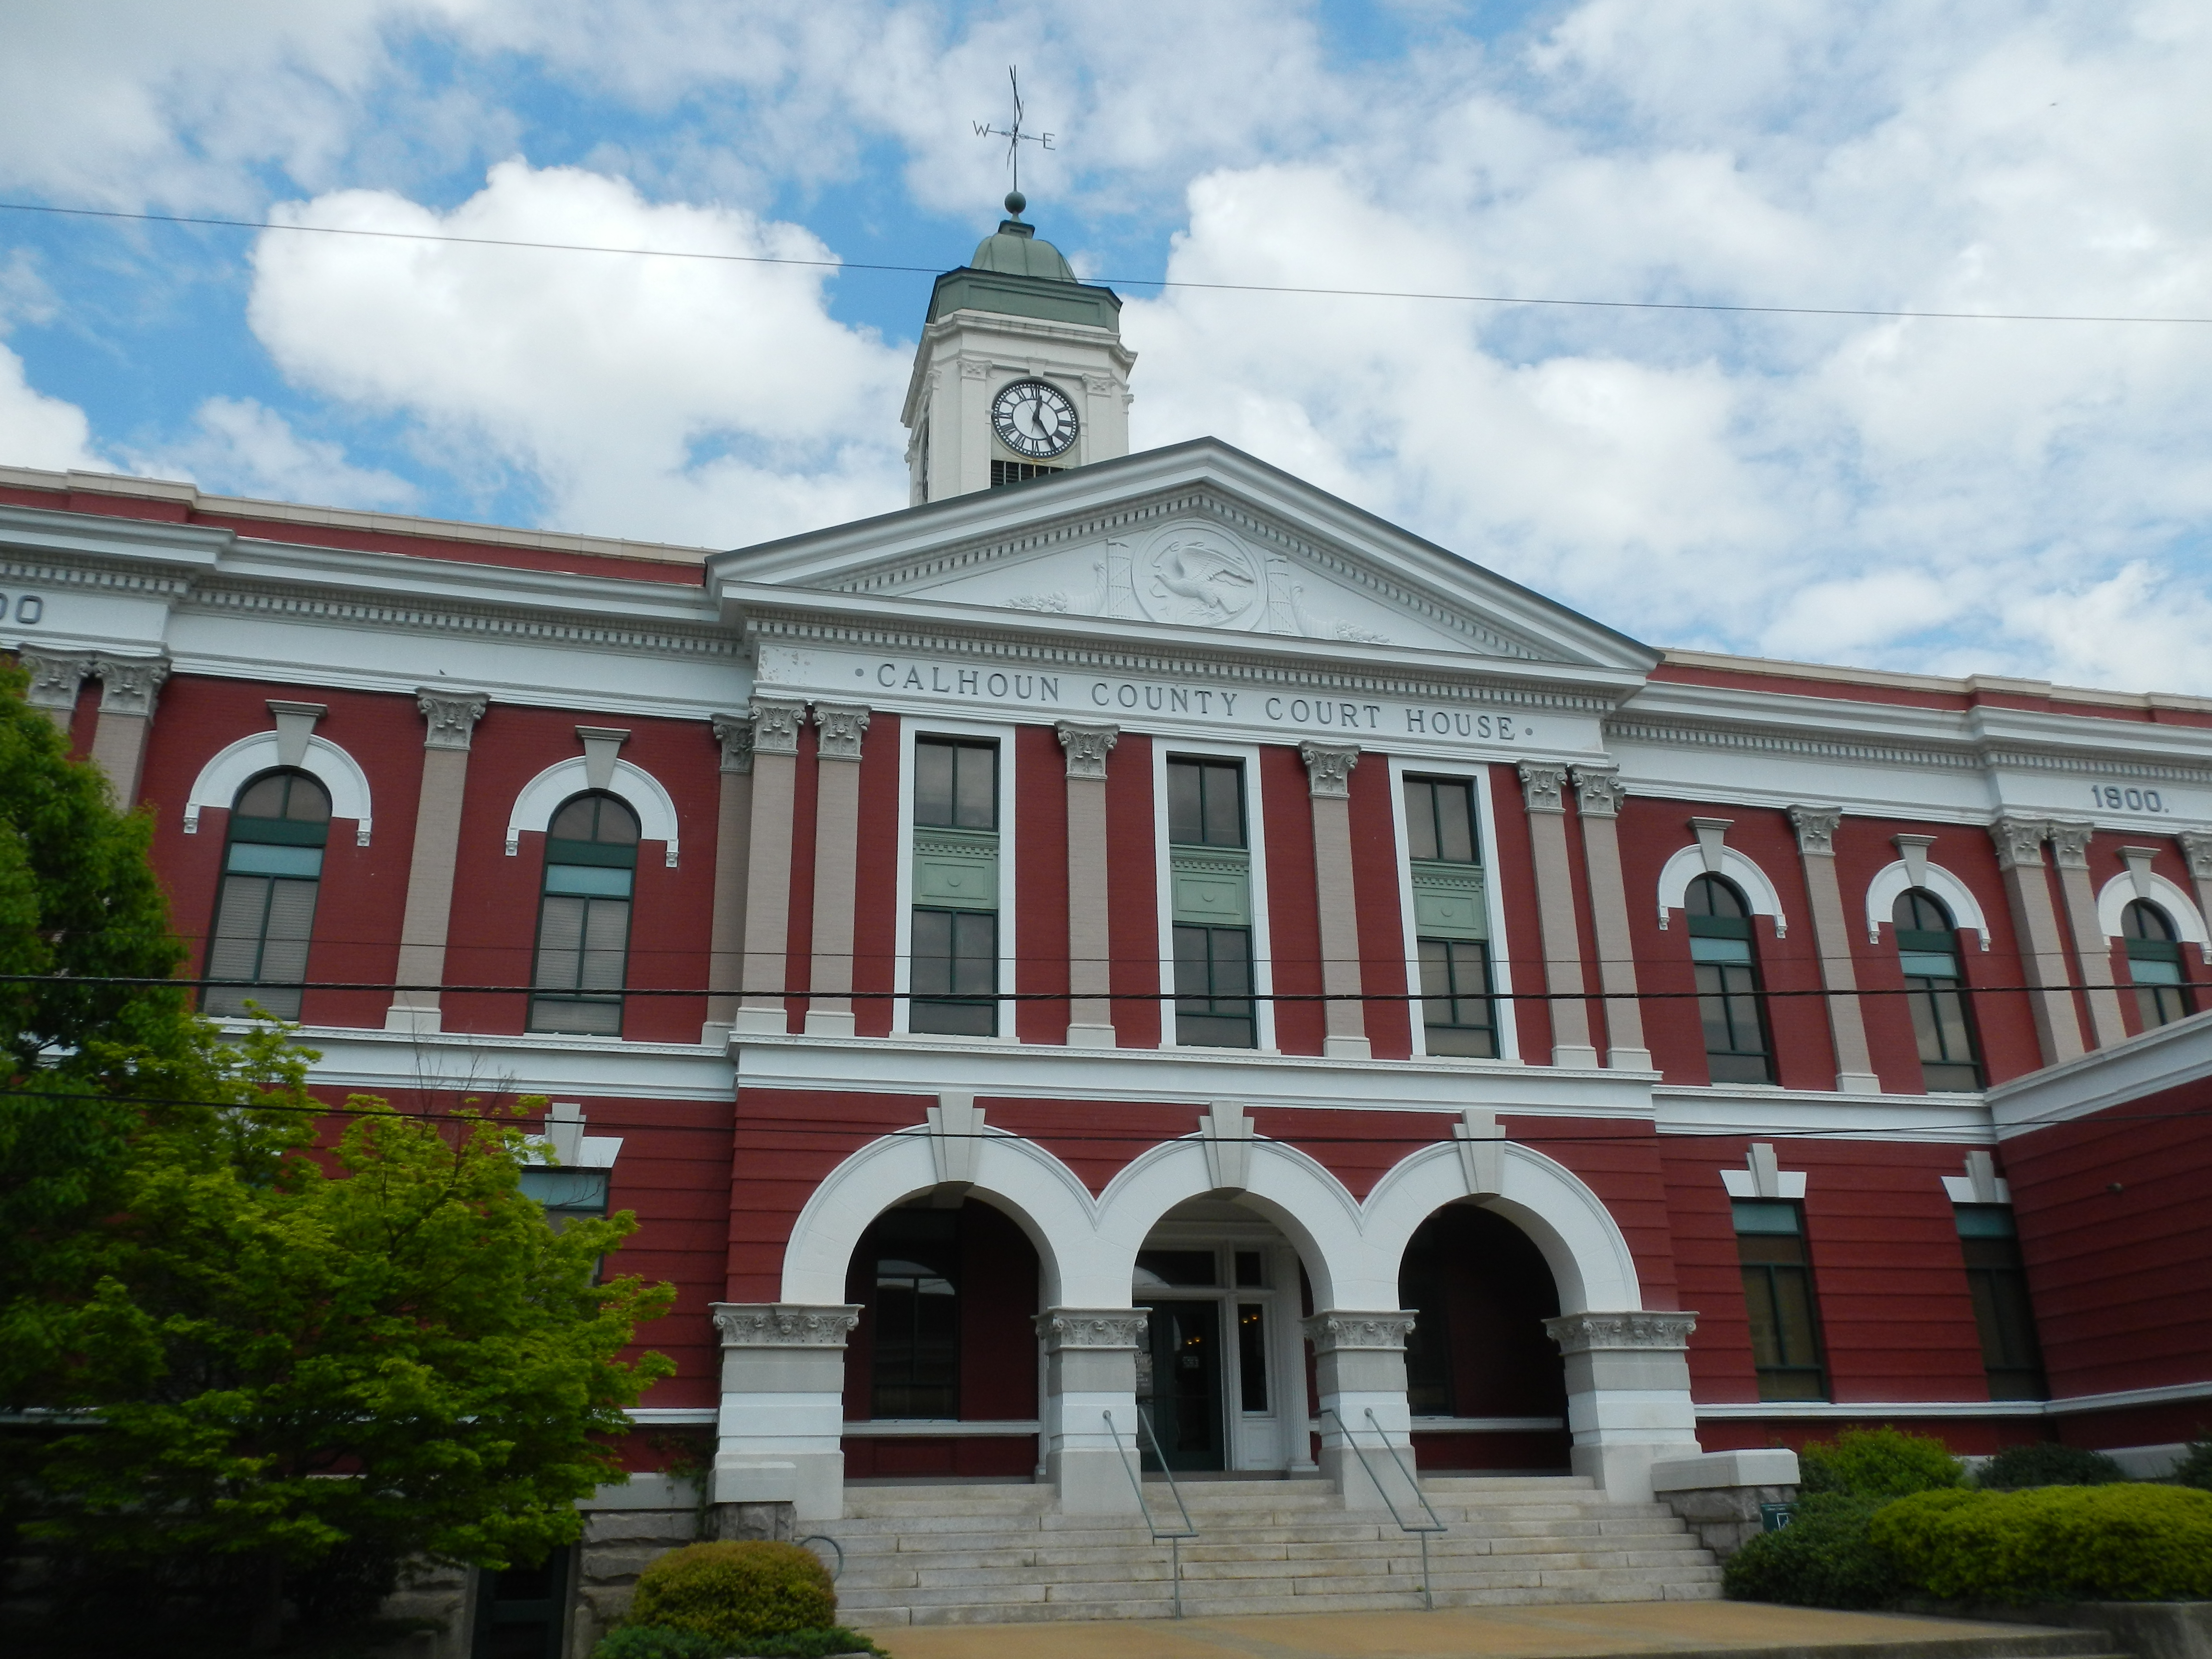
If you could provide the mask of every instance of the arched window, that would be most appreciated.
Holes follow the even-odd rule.
[[[1750,910],[1741,893],[1726,879],[1709,873],[1691,880],[1685,893],[1685,906],[1711,1081],[1717,1083],[1769,1083],[1774,1080],[1771,1048],[1762,1005]]]
[[[619,1036],[640,824],[629,805],[611,794],[596,792],[575,797],[559,808],[548,829],[529,1028],[539,1031]]]
[[[241,789],[231,809],[222,882],[207,957],[206,976],[242,983],[209,986],[202,997],[204,1011],[214,1015],[245,1015],[249,1000],[279,1018],[298,1018],[331,811],[331,799],[319,781],[303,771],[280,769],[261,775]]]
[[[2182,950],[2175,927],[2163,910],[2145,900],[2130,901],[2123,910],[2122,928],[2142,1024],[2146,1031],[2182,1018],[2195,1012],[2184,969]]]
[[[1942,902],[1925,890],[1911,889],[1899,895],[1892,908],[1895,939],[1905,981],[1925,1087],[1931,1091],[1974,1091],[1984,1085],[1967,1003],[1962,994],[1963,973],[1952,915]]]

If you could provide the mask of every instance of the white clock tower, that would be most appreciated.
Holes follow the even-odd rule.
[[[969,264],[937,278],[902,417],[910,434],[908,453],[914,504],[920,505],[1127,453],[1128,375],[1135,357],[1121,344],[1118,325],[1121,301],[1109,289],[1079,283],[1063,255],[1018,216],[1027,204],[1017,191],[1006,198],[1010,217],[979,245]]]

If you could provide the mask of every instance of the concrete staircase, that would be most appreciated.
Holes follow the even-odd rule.
[[[1167,1617],[1173,1612],[1172,1549],[1142,1527],[1048,1512],[1051,1489],[1030,1484],[848,1486],[848,1518],[817,1527],[846,1553],[838,1592],[842,1621],[863,1630],[909,1625]],[[1565,1477],[1425,1478],[1422,1487],[1449,1532],[1430,1538],[1431,1579],[1438,1607],[1717,1598],[1721,1574],[1713,1559],[1663,1505],[1611,1503],[1585,1479]],[[1189,1616],[1420,1607],[1421,1545],[1383,1513],[1346,1512],[1333,1486],[1319,1480],[1185,1480],[1182,1490],[1200,1536],[1181,1543],[1183,1610]],[[1146,1497],[1164,1528],[1177,1522],[1167,1486],[1148,1481]]]

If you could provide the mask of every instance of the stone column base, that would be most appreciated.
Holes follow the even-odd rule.
[[[792,1541],[797,1534],[795,1503],[781,1501],[716,1503],[708,1508],[704,1537],[717,1540],[753,1540]]]
[[[1133,1461],[1141,1467],[1141,1440],[1135,1396],[1136,1353],[1146,1331],[1147,1314],[1135,1308],[1087,1309],[1062,1307],[1046,1310],[1034,1319],[1045,1351],[1046,1370],[1041,1448],[1047,1477],[1056,1489],[1060,1513],[1127,1516],[1139,1512],[1139,1503],[1131,1472]]]
[[[1546,1329],[1559,1345],[1565,1359],[1573,1472],[1593,1479],[1615,1501],[1647,1503],[1653,1500],[1651,1467],[1656,1461],[1698,1455],[1695,1413],[1690,1394],[1685,1349],[1697,1316],[1686,1312],[1627,1310],[1585,1312],[1546,1320]]]
[[[861,1310],[854,1304],[716,1304],[712,1311],[723,1343],[720,1433],[708,1496],[712,1505],[744,1510],[781,1505],[800,1520],[836,1519],[842,1516],[843,1455],[842,1450],[845,1344]]]

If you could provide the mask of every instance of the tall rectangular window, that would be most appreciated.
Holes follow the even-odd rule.
[[[1492,1058],[1499,1054],[1487,939],[1487,915],[1473,783],[1468,779],[1407,776],[1402,794],[1419,973],[1425,1049],[1430,1054]]]
[[[1816,1401],[1828,1398],[1816,1300],[1800,1206],[1790,1201],[1738,1200],[1733,1202],[1734,1221],[1760,1399],[1772,1401]]]
[[[1252,902],[1243,765],[1235,761],[1170,756],[1166,763],[1176,1042],[1189,1045],[1252,1048],[1257,1044],[1252,945]]]
[[[618,1036],[622,1029],[627,957],[639,837],[638,818],[626,803],[610,794],[591,793],[572,799],[553,817],[547,835],[529,1027],[537,1031]]]
[[[1737,889],[1721,877],[1707,874],[1689,882],[1685,898],[1688,934],[1711,1082],[1771,1084],[1775,1077],[1763,1002],[1750,910]]]
[[[1899,896],[1893,908],[1894,933],[1926,1089],[1932,1091],[1975,1091],[1984,1083],[1964,989],[1964,977],[1955,931],[1949,911],[1934,894],[1910,889]]]
[[[899,1209],[880,1215],[862,1246],[872,1257],[872,1281],[868,1297],[872,1353],[872,1416],[879,1419],[951,1419],[959,1417],[959,1351],[960,1215],[957,1210]]]
[[[908,1027],[912,1031],[988,1037],[997,1034],[999,978],[999,749],[992,740],[921,736],[915,740],[913,800],[914,844]]]
[[[1994,1400],[2039,1399],[2048,1393],[2012,1210],[2007,1205],[1959,1205],[1954,1211],[1977,1319],[1990,1397]]]
[[[249,1001],[272,1017],[298,1018],[330,818],[330,799],[319,781],[303,772],[279,771],[263,775],[240,792],[232,808],[222,884],[206,959],[207,977],[246,983],[209,986],[201,999],[204,1010],[212,1015],[245,1016]]]

